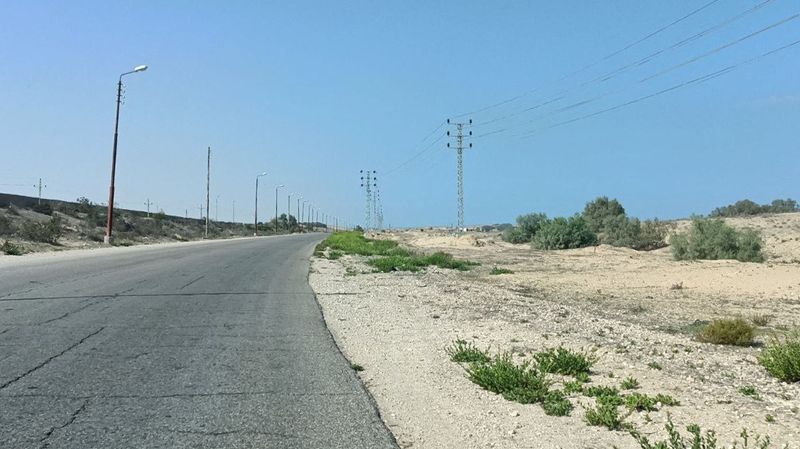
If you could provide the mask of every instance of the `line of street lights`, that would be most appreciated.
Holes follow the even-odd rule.
[[[140,65],[135,67],[130,71],[121,74],[118,79],[117,88],[116,114],[112,156],[112,163],[107,216],[106,232],[103,240],[107,244],[111,243],[113,227],[115,182],[119,128],[120,110],[122,95],[122,77],[135,73],[142,72],[148,69],[148,65]],[[258,196],[259,178],[266,176],[266,171],[256,175],[255,181],[254,237],[258,235]],[[302,197],[298,193],[297,202],[299,220],[298,224],[302,225],[306,202],[309,203],[309,211],[308,218],[310,223],[313,218],[314,205],[307,200],[303,200],[301,210],[300,203]],[[278,225],[278,195],[279,189],[284,187],[284,185],[276,185],[275,192],[275,232],[279,232]],[[291,215],[291,198],[295,193],[290,193],[287,200],[287,229],[289,226],[289,218]],[[215,203],[218,215],[218,203],[219,195],[217,195]],[[325,219],[326,215],[322,214],[326,231],[328,227]],[[316,228],[317,219],[313,224],[312,231]],[[338,229],[338,218],[336,221]],[[210,215],[210,210],[206,212]]]

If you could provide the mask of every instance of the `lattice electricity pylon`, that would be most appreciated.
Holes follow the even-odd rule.
[[[365,229],[372,229],[372,210],[374,207],[373,202],[372,187],[376,186],[375,181],[378,179],[373,175],[377,174],[375,170],[360,170],[361,175],[361,187],[365,187],[366,201],[365,224]]]
[[[458,219],[458,228],[460,229],[464,228],[464,200],[463,163],[464,137],[464,126],[473,124],[470,118],[468,122],[452,123],[447,118],[447,124],[456,126],[456,137],[457,165],[457,183],[458,197],[457,201]],[[450,142],[447,142],[447,148],[451,147]],[[472,144],[470,141],[468,148],[472,148]],[[472,131],[469,131],[468,136],[472,136]],[[448,129],[447,136],[452,135]]]

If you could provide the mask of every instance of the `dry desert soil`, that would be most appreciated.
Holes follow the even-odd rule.
[[[640,381],[639,393],[672,395],[681,404],[647,412],[633,412],[624,419],[651,439],[663,439],[668,415],[682,433],[689,423],[716,431],[720,446],[731,444],[745,427],[752,433],[769,436],[774,448],[800,447],[800,383],[787,384],[770,376],[756,360],[768,339],[797,327],[800,316],[800,214],[782,214],[727,220],[732,226],[758,228],[764,237],[768,259],[764,264],[729,261],[680,262],[672,260],[669,248],[648,252],[606,246],[562,251],[542,251],[501,241],[498,233],[453,234],[443,229],[388,232],[367,237],[392,239],[413,250],[424,252],[444,251],[481,264],[465,272],[432,267],[420,272],[374,273],[361,256],[345,256],[333,261],[320,256],[313,259],[310,279],[333,335],[349,360],[365,368],[358,374],[375,398],[383,418],[403,448],[640,448],[628,433],[587,425],[584,412],[595,400],[575,393],[569,397],[575,407],[568,417],[547,416],[539,405],[521,405],[482,389],[466,378],[464,367],[451,361],[444,349],[456,339],[466,340],[494,354],[510,351],[518,362],[529,360],[534,352],[561,346],[597,356],[589,385],[619,386],[622,379],[632,377]],[[722,346],[697,342],[693,333],[708,320],[734,317],[758,321],[756,344],[750,347]],[[510,268],[512,274],[490,275],[492,267]],[[752,387],[757,395],[744,395],[740,389]],[[678,231],[688,224],[679,222]]]

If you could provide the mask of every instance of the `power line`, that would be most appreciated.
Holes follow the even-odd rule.
[[[743,66],[753,63],[760,59],[790,48],[800,44],[800,39],[759,55],[755,57],[710,73],[704,75],[672,86],[647,95],[642,96],[626,102],[604,109],[542,128],[523,135],[520,137],[528,137],[540,131],[554,128],[590,118],[635,104],[673,91],[691,85],[706,82],[731,72]]]
[[[622,53],[674,26],[697,14],[721,0],[712,0],[707,3],[684,15],[674,20],[668,24],[618,49],[581,68],[566,74],[556,81],[559,82],[566,80]],[[453,116],[453,118],[460,118],[465,116],[472,115],[510,103],[531,94],[540,88],[536,88],[497,103],[471,111],[463,113]]]
[[[796,13],[749,34],[736,39],[716,48],[682,62],[669,68],[647,77],[638,80],[635,84],[641,84],[678,68],[683,67],[717,53],[777,27],[787,23],[800,17],[800,13]],[[485,135],[494,134],[502,132],[551,117],[559,113],[587,105],[605,97],[625,91],[628,87],[623,87],[615,90],[611,90],[591,98],[581,100],[539,116],[520,124],[506,126],[503,130],[498,130],[483,134]]]
[[[700,35],[704,36],[738,19],[761,9],[774,0],[766,0],[757,5],[728,18],[717,24],[698,33],[695,33],[632,63],[627,64],[606,74],[583,83],[580,87],[584,87],[592,83],[602,83],[613,78],[629,68],[643,65],[650,62],[657,56],[662,54],[671,49],[676,48],[691,40],[695,40]],[[735,40],[699,56],[690,59],[661,72],[639,80],[638,83],[646,82],[663,74],[681,67],[685,66],[723,50],[797,18],[800,14],[796,14],[787,17],[762,29]],[[565,93],[570,93],[571,89],[559,91],[556,97],[522,110],[507,114],[501,117],[478,123],[474,126],[482,126],[518,116],[560,100],[566,98]],[[610,95],[621,92],[624,88],[606,92],[600,95],[571,104],[521,124],[508,126],[506,130],[539,120],[577,107],[583,106]]]

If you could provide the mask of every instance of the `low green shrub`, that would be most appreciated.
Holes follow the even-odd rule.
[[[690,425],[686,428],[690,436],[688,440],[677,431],[672,421],[671,416],[668,415],[667,422],[664,426],[669,437],[665,440],[654,442],[650,442],[648,438],[640,434],[637,430],[630,429],[630,433],[636,440],[642,449],[717,449],[717,442],[716,433],[712,430],[707,430],[704,434],[697,424]],[[746,429],[740,434],[741,440],[734,443],[731,447],[721,447],[718,449],[767,449],[770,445],[770,438],[757,435],[752,440]]]
[[[626,212],[623,206],[615,199],[610,199],[605,196],[601,196],[592,201],[587,203],[582,213],[583,217],[586,221],[588,228],[595,233],[600,233],[607,232],[610,227],[619,227],[619,221],[625,218]]]
[[[624,390],[629,390],[638,389],[640,385],[638,380],[632,377],[628,377],[623,380],[620,385],[620,388]]]
[[[495,266],[496,267],[493,267],[489,274],[492,275],[512,274],[514,273],[512,270],[504,268],[499,268]]]
[[[572,411],[573,407],[572,403],[567,399],[565,393],[559,390],[550,390],[546,395],[542,403],[542,407],[545,413],[546,414],[552,416],[567,416]]]
[[[2,245],[0,245],[0,251],[7,255],[22,255],[25,253],[24,249],[19,245],[14,244],[8,241],[4,241]]]
[[[598,238],[596,234],[590,230],[585,220],[581,216],[578,215],[567,218],[559,217],[544,223],[532,239],[533,246],[539,249],[550,250],[580,248],[594,245],[598,242]]]
[[[20,237],[26,240],[37,242],[53,244],[57,244],[59,239],[64,234],[61,225],[61,220],[57,217],[52,217],[48,222],[27,221],[23,222],[17,232]]]
[[[355,254],[365,256],[409,256],[410,252],[400,247],[397,242],[389,240],[383,240],[367,239],[361,232],[351,231],[346,232],[338,232],[331,235],[318,245],[318,249],[323,250],[328,247],[334,250],[342,251],[346,254]]]
[[[771,341],[759,357],[760,364],[773,376],[787,383],[800,382],[800,330],[799,330],[782,339],[775,338]]]
[[[530,242],[534,236],[544,224],[548,222],[547,216],[542,213],[532,213],[517,217],[517,225],[504,231],[503,235],[503,239],[508,242],[517,244]]]
[[[473,262],[457,259],[451,255],[443,252],[438,252],[428,255],[396,255],[381,257],[369,260],[367,263],[375,268],[380,272],[403,271],[410,271],[415,272],[425,267],[433,265],[442,268],[454,269],[464,271],[477,264]]]
[[[449,356],[451,361],[461,363],[487,363],[491,361],[491,359],[486,351],[481,350],[475,345],[464,340],[459,339],[454,341],[451,345],[444,349]]]
[[[37,204],[32,207],[32,210],[35,212],[47,215],[52,215],[53,211],[53,210],[52,206],[48,203],[43,203],[41,204]]]
[[[620,430],[629,427],[624,421],[623,417],[620,416],[617,406],[611,403],[603,402],[598,401],[597,407],[592,408],[588,408],[585,413],[585,419],[588,424],[592,426],[600,426],[608,428],[610,430]]]
[[[752,345],[755,327],[739,317],[735,319],[726,319],[714,320],[699,331],[696,335],[697,340],[705,343],[709,343],[725,345],[746,346]]]
[[[766,213],[777,213],[800,212],[800,208],[798,208],[798,203],[792,199],[789,198],[785,199],[777,199],[768,204],[760,205],[748,199],[738,201],[734,204],[718,208],[711,212],[711,216],[720,217],[748,216]]]
[[[719,219],[700,219],[694,219],[688,233],[675,235],[670,239],[670,243],[673,256],[676,260],[704,260],[733,259],[745,262],[764,262],[764,257],[762,250],[763,242],[759,233],[753,230],[737,230],[729,226]]]
[[[467,375],[469,379],[486,390],[499,394],[509,400],[522,403],[533,403],[542,402],[547,396],[549,385],[544,373],[540,372],[526,363],[518,365],[513,362],[510,354],[506,353],[486,363],[473,363],[467,369]]]
[[[4,235],[9,236],[15,234],[15,228],[12,222],[9,218],[4,215],[0,215],[0,235]]]
[[[561,347],[556,348],[552,348],[534,355],[534,359],[539,370],[548,373],[555,373],[573,376],[579,373],[589,373],[592,366],[596,359],[591,356],[581,352],[575,351]]]

